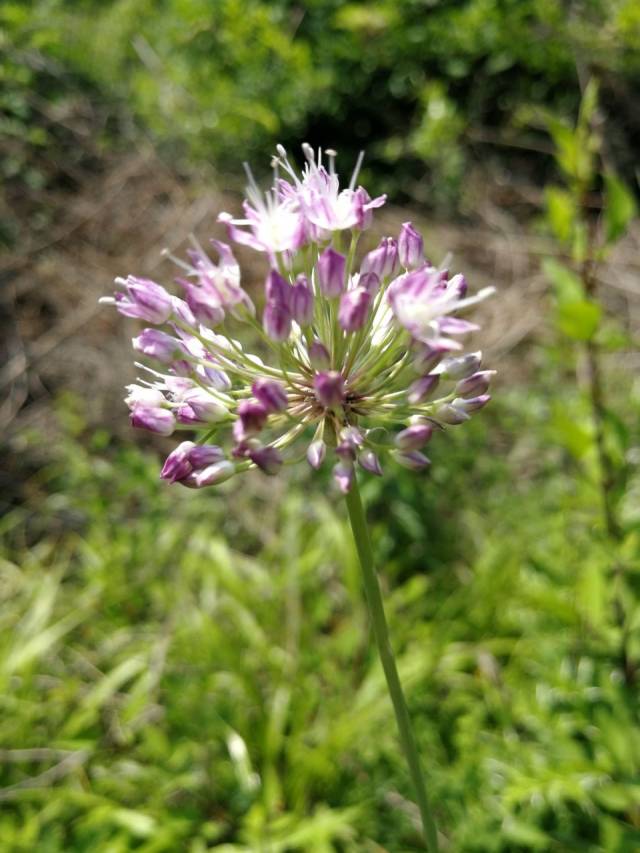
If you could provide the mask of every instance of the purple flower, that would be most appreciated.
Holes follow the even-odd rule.
[[[322,252],[316,265],[316,274],[320,290],[323,295],[328,298],[334,298],[340,295],[344,290],[346,286],[345,274],[346,260],[345,256],[330,247]]]
[[[351,332],[356,331],[362,328],[367,318],[371,305],[372,298],[370,293],[363,287],[357,287],[343,294],[340,303],[338,318],[340,326],[344,331]]]
[[[313,381],[316,398],[320,404],[326,408],[334,408],[342,405],[344,397],[344,380],[341,374],[336,371],[322,372],[316,373]]]
[[[223,450],[219,446],[206,444],[196,445],[189,451],[188,460],[194,470],[198,470],[203,469],[217,462],[222,461],[225,457]]]
[[[451,405],[454,408],[468,414],[477,411],[485,406],[490,401],[491,397],[489,394],[482,394],[472,398],[456,398]]]
[[[224,320],[225,314],[224,310],[221,306],[218,296],[211,290],[202,286],[195,285],[183,279],[178,280],[182,285],[185,291],[187,305],[197,321],[211,327],[218,325]]]
[[[306,276],[300,275],[297,279],[295,284],[291,287],[291,291],[289,297],[289,305],[292,317],[301,327],[309,326],[313,321],[314,309],[314,299],[313,294]]]
[[[275,380],[266,378],[261,378],[253,382],[252,389],[254,396],[262,405],[268,413],[283,412],[286,408],[288,400],[286,392],[281,383]]]
[[[407,269],[414,269],[424,264],[424,248],[423,239],[419,232],[415,229],[411,222],[405,222],[402,225],[398,241],[398,256],[401,266]]]
[[[168,409],[145,406],[136,406],[131,412],[130,419],[131,425],[135,428],[144,429],[156,433],[167,436],[172,434],[176,425],[176,420],[173,414]]]
[[[482,356],[481,352],[473,352],[460,357],[448,358],[440,364],[439,370],[443,376],[449,379],[459,380],[467,378],[477,372],[481,364]]]
[[[266,303],[263,315],[263,326],[266,333],[274,342],[283,342],[289,337],[291,330],[292,318],[290,310],[286,305],[274,300],[270,300]]]
[[[117,291],[114,296],[117,310],[123,315],[155,324],[165,323],[170,317],[173,311],[172,298],[165,288],[148,279],[135,277],[130,275],[125,279],[119,278],[115,281],[124,287],[126,292]]]

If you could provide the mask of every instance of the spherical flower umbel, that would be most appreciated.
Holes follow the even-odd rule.
[[[283,465],[306,459],[314,470],[331,463],[337,487],[345,493],[353,486],[356,466],[378,476],[387,457],[414,471],[430,465],[423,449],[436,431],[465,421],[490,400],[488,389],[494,371],[482,369],[480,352],[463,354],[462,338],[479,327],[458,315],[493,292],[490,287],[470,297],[464,277],[433,266],[424,256],[422,235],[407,221],[396,236],[385,237],[365,255],[358,251],[361,237],[386,197],[372,198],[357,182],[360,159],[348,187],[341,188],[335,165],[335,152],[316,153],[304,144],[305,168],[299,173],[280,146],[274,161],[274,184],[266,194],[261,194],[251,176],[243,220],[220,214],[232,240],[263,253],[268,260],[261,323],[241,282],[240,269],[229,244],[211,241],[220,259],[215,263],[195,240],[186,262],[174,258],[182,273],[176,280],[184,297],[173,295],[153,281],[132,276],[116,279],[118,289],[113,298],[104,298],[122,314],[151,324],[133,339],[133,348],[157,366],[138,364],[145,376],[127,390],[132,425],[164,435],[186,430],[190,436],[173,450],[162,467],[161,478],[195,488],[219,483],[253,467],[272,475]],[[232,337],[230,329],[244,321],[260,355]]]

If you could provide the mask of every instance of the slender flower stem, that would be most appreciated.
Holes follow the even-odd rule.
[[[379,583],[377,577],[365,514],[356,478],[346,497],[346,501],[353,534],[362,568],[365,591],[375,638],[395,713],[402,748],[407,762],[417,798],[424,833],[429,853],[438,853],[437,832],[435,822],[431,812],[418,752],[406,703],[389,639],[388,630]]]

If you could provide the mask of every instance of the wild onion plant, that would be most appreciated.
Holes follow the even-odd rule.
[[[300,174],[280,146],[273,161],[274,185],[263,195],[250,174],[243,219],[219,214],[231,240],[264,254],[269,264],[261,322],[241,280],[240,268],[228,244],[211,240],[219,258],[215,263],[195,239],[185,262],[176,258],[183,297],[174,296],[154,281],[132,276],[118,280],[115,297],[104,298],[122,314],[151,324],[132,340],[134,349],[161,368],[138,364],[143,377],[127,390],[132,426],[167,435],[185,431],[189,436],[170,453],[160,473],[164,480],[193,488],[215,485],[254,468],[270,475],[305,458],[314,470],[330,462],[337,490],[344,494],[361,565],[373,629],[396,717],[402,746],[415,790],[429,851],[438,850],[437,834],[390,641],[355,469],[378,477],[387,458],[418,472],[431,464],[423,450],[434,434],[466,420],[489,401],[488,388],[494,371],[482,369],[480,352],[465,353],[460,338],[479,327],[457,315],[489,295],[491,287],[469,297],[465,279],[427,261],[422,237],[409,221],[403,225],[397,238],[387,237],[361,258],[359,240],[386,197],[372,198],[357,182],[360,161],[347,188],[340,189],[333,151],[316,152],[304,144],[305,166]],[[243,322],[269,355],[265,361],[233,336]]]

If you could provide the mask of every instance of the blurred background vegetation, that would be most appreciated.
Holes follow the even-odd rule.
[[[159,250],[181,247],[190,231],[211,235],[218,209],[237,207],[244,159],[265,172],[276,141],[295,151],[302,140],[337,148],[344,173],[365,147],[367,185],[391,195],[377,227],[391,234],[409,217],[424,227],[430,256],[438,260],[449,251],[475,287],[494,282],[500,294],[486,309],[481,343],[500,375],[490,409],[434,443],[429,477],[389,469],[381,481],[364,483],[395,641],[446,850],[456,853],[564,851],[632,853],[640,848],[640,460],[638,148],[640,141],[640,8],[635,0],[415,0],[342,3],[337,0],[5,0],[0,9],[1,339],[0,848],[8,853],[87,851],[281,851],[399,853],[421,849],[415,808],[395,739],[392,712],[369,636],[355,555],[330,481],[300,469],[274,481],[258,475],[197,495],[158,483],[163,442],[130,434],[121,389],[134,376],[128,339],[135,328],[99,311],[96,302],[117,274],[135,272],[171,280]],[[259,288],[264,269],[245,256],[249,287]]]

